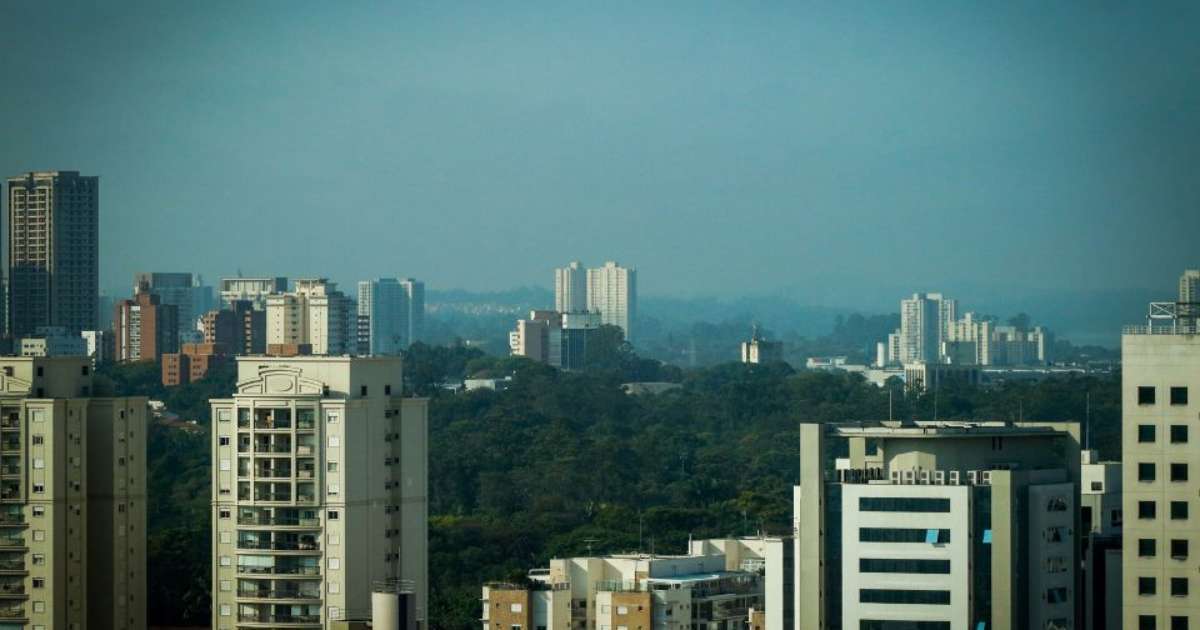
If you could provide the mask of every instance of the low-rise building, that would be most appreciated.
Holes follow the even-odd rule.
[[[518,320],[516,329],[510,333],[509,339],[512,356],[522,356],[563,369],[581,369],[585,366],[589,341],[601,324],[601,317],[595,313],[560,313],[555,311],[533,310],[528,319]]]

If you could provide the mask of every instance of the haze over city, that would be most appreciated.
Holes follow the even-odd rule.
[[[1170,292],[1172,274],[1190,263],[1192,238],[1200,229],[1200,88],[1195,3],[1160,3],[1152,10],[1126,3],[965,5],[912,3],[865,6],[565,4],[388,5],[262,2],[213,5],[139,2],[116,5],[14,3],[0,22],[0,69],[14,87],[0,94],[1,167],[7,174],[66,166],[103,178],[102,289],[116,296],[128,291],[131,274],[148,268],[193,270],[213,279],[234,274],[326,275],[344,284],[388,270],[421,276],[433,287],[484,290],[547,284],[551,267],[578,257],[594,265],[612,259],[639,266],[645,295],[699,296],[783,295],[802,304],[883,310],[912,289],[951,290],[978,303],[1118,289]]]

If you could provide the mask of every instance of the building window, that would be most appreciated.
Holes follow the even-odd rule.
[[[1045,599],[1050,604],[1059,604],[1068,602],[1068,589],[1065,587],[1053,587],[1046,590]]]
[[[368,386],[364,385],[363,384],[360,388],[360,395],[363,396],[367,396],[368,394]]]
[[[1138,515],[1139,519],[1156,519],[1156,505],[1154,501],[1138,501]]]
[[[46,562],[45,555],[43,554],[32,554],[32,564],[35,566],[44,566]]]
[[[1170,478],[1172,482],[1186,482],[1188,479],[1188,465],[1185,463],[1170,463]]]
[[[220,616],[230,616],[232,613],[232,606],[227,604],[222,604],[220,607]]]
[[[1188,513],[1188,501],[1170,501],[1170,518],[1173,520],[1185,520],[1189,518]]]
[[[949,543],[951,538],[951,533],[949,529],[917,529],[895,528],[860,528],[859,533],[860,542],[911,543],[928,543],[932,542],[940,544]]]
[[[1153,615],[1138,615],[1138,630],[1156,630],[1156,617]]]
[[[1156,594],[1156,577],[1138,577],[1138,594],[1144,596],[1152,596]]]
[[[515,613],[519,613],[523,612],[523,607],[521,603],[510,603],[510,612]]]
[[[1138,469],[1137,467],[1138,474],[1137,478],[1139,482],[1154,482],[1156,478],[1155,464],[1143,462],[1138,464]]]
[[[1138,540],[1138,556],[1144,558],[1156,557],[1156,540],[1144,538]]]
[[[1188,404],[1188,391],[1187,387],[1170,387],[1170,404],[1175,406],[1186,405]]]
[[[31,435],[31,443],[34,445],[44,445],[44,435]]]
[[[916,590],[894,589],[865,589],[860,589],[860,603],[898,604],[916,604],[947,605],[951,603],[950,590]]]
[[[45,578],[39,577],[33,577],[32,580],[32,588],[41,589],[45,587]]]
[[[392,391],[391,389],[391,385],[389,385],[391,384],[385,385],[384,390],[385,395],[386,395],[390,396]]]
[[[1139,405],[1153,405],[1155,402],[1155,388],[1152,386],[1139,386],[1137,389],[1137,399]]]
[[[1188,578],[1184,577],[1172,577],[1170,580],[1170,592],[1172,597],[1186,597],[1188,594]]]
[[[46,606],[44,601],[35,601],[33,604],[33,609],[35,613],[46,613]]]
[[[1187,425],[1172,425],[1170,428],[1170,439],[1172,444],[1182,444],[1188,442],[1188,429]]]
[[[1188,540],[1184,539],[1171,539],[1171,558],[1177,560],[1185,560],[1188,556]]]
[[[333,570],[340,570],[340,558],[328,558],[327,563],[328,569]]]
[[[1184,616],[1172,616],[1170,619],[1170,630],[1188,630],[1188,617]]]
[[[327,520],[339,520],[339,514],[337,510],[332,510],[327,512]]]
[[[329,461],[331,462],[327,462],[327,473],[334,473],[338,472],[338,462],[334,461]]]
[[[950,513],[950,500],[946,498],[917,498],[895,497],[860,497],[859,502],[860,511],[883,512],[934,513]]]
[[[950,560],[928,559],[876,559],[860,558],[860,573],[892,573],[915,574],[950,574]]]
[[[227,509],[221,509],[219,512],[219,519],[227,519],[231,518],[231,510]]]
[[[229,446],[231,443],[231,438],[227,436],[220,436],[219,439],[219,446]]]
[[[1154,425],[1149,425],[1143,424],[1138,426],[1137,438],[1139,443],[1151,443],[1155,442],[1156,436],[1156,429]]]

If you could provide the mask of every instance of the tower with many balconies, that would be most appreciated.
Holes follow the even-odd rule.
[[[372,583],[384,580],[405,580],[415,591],[418,623],[423,624],[427,593],[426,400],[403,398],[401,360],[397,357],[252,357],[238,358],[238,382],[232,398],[213,400],[213,628],[330,628],[334,622],[369,617]]]

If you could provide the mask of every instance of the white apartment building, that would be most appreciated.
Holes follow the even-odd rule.
[[[399,580],[413,589],[419,626],[424,628],[428,594],[427,557],[427,400],[401,397],[402,379],[400,357],[239,357],[238,384],[231,398],[213,400],[212,628],[335,628],[345,620],[369,617],[373,584]]]
[[[1190,553],[1200,545],[1200,451],[1192,441],[1198,435],[1197,418],[1200,413],[1200,336],[1193,322],[1176,302],[1151,303],[1147,325],[1126,327],[1122,336],[1122,396],[1123,586],[1123,627],[1131,629],[1200,628],[1200,553]]]
[[[635,338],[633,327],[637,318],[637,274],[636,269],[621,267],[616,262],[608,261],[601,268],[587,269],[587,311],[599,313],[603,325],[613,325],[621,328],[627,341],[634,344]]]
[[[336,288],[336,284],[324,278],[295,280],[295,291],[269,295],[266,299],[266,316],[267,344],[310,344],[314,355],[343,355],[351,352],[351,302]]]
[[[572,261],[565,267],[555,269],[555,310],[561,313],[574,313],[583,312],[588,309],[587,291],[588,287],[587,271],[580,261]]]
[[[901,327],[897,333],[899,337],[899,362],[903,364],[920,361],[935,363],[939,361],[941,345],[948,338],[952,322],[956,319],[957,300],[947,298],[940,293],[915,293],[911,298],[901,300]]]
[[[288,292],[288,279],[284,277],[259,277],[255,278],[238,277],[221,279],[220,289],[221,307],[230,310],[234,301],[250,301],[255,310],[264,310],[266,306],[266,300],[269,295]]]
[[[801,424],[800,485],[795,490],[795,573],[797,630],[919,628],[923,630],[987,629],[992,630],[1065,630],[1076,627],[1078,567],[1079,429],[1076,423],[936,422],[888,423]]]

